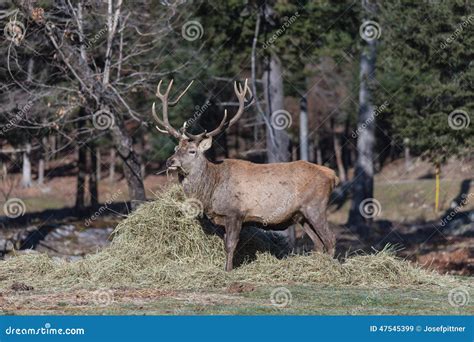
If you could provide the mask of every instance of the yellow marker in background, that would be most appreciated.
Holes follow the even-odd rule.
[[[439,210],[439,202],[440,184],[440,167],[439,163],[436,163],[435,168],[435,183],[436,181],[435,190],[435,212],[437,213]]]

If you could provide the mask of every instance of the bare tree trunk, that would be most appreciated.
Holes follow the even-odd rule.
[[[98,147],[96,147],[96,170],[95,168],[97,182],[100,182],[101,180],[101,155],[100,148]]]
[[[54,157],[55,153],[54,152],[56,149],[56,136],[52,135],[49,138],[49,147],[51,151],[51,158],[49,159],[55,159]]]
[[[38,173],[37,184],[39,185],[43,185],[44,183],[44,182],[45,162],[43,158],[42,156],[38,163]]]
[[[267,112],[272,123],[271,127],[267,127],[266,142],[267,140],[267,159],[269,163],[280,162],[285,162],[290,160],[289,139],[284,122],[278,120],[292,120],[282,113],[284,106],[284,98],[282,72],[281,62],[275,54],[271,54],[269,70],[266,71],[263,78],[265,86],[265,95],[267,106]],[[279,124],[275,130],[276,125],[275,122],[282,123],[284,124],[281,128]]]
[[[305,96],[303,96],[300,101],[300,128],[299,132],[300,142],[300,159],[307,161],[309,160],[308,141],[308,121],[307,104],[307,100]]]
[[[42,144],[40,152],[40,158],[38,164],[38,176],[37,181],[38,185],[43,185],[44,183],[45,168],[46,168],[48,160],[48,137],[44,136],[42,139]]]
[[[320,165],[324,164],[323,163],[322,155],[322,151],[320,145],[319,137],[317,137],[316,152],[316,163]]]
[[[138,140],[136,144],[135,143],[136,153],[139,158],[138,159],[138,160],[140,164],[140,172],[142,179],[145,179],[146,174],[145,161],[145,147],[146,145],[144,136],[140,136],[137,140]]]
[[[353,183],[353,199],[349,215],[348,225],[354,228],[364,235],[368,233],[369,228],[372,218],[367,215],[362,215],[360,206],[364,200],[373,198],[373,179],[374,173],[373,152],[375,137],[375,127],[373,115],[374,109],[372,102],[372,95],[369,85],[373,82],[375,75],[376,49],[376,40],[369,41],[367,47],[363,49],[360,62],[360,79],[359,102],[358,129],[357,152],[358,152]]]
[[[116,124],[111,127],[112,136],[118,153],[123,163],[123,171],[127,182],[132,209],[134,209],[142,202],[146,201],[145,191],[141,174],[141,166],[138,158],[133,148],[132,138],[127,135],[121,122],[116,122]]]
[[[342,183],[346,181],[346,173],[344,167],[342,156],[342,149],[339,138],[337,133],[335,120],[331,120],[332,133],[333,137],[333,144],[335,155],[336,162],[338,170],[338,175]]]
[[[1,171],[1,175],[0,179],[4,182],[6,181],[8,177],[8,173],[7,160],[3,160],[0,157]],[[3,144],[4,143],[0,142],[0,150],[4,149],[3,148]],[[1,157],[1,153],[0,156]]]
[[[409,140],[410,139],[406,138],[404,140],[404,152],[405,166],[405,170],[408,171],[411,169],[411,160],[409,144]]]
[[[114,182],[115,178],[115,174],[116,156],[116,151],[114,147],[112,147],[111,149],[110,147],[109,158],[109,182],[112,183]]]
[[[346,171],[347,171],[352,165],[351,150],[353,145],[347,142],[349,142],[348,137],[349,137],[351,128],[350,127],[350,123],[349,118],[346,118],[345,126],[344,130],[343,139],[342,156],[343,154],[343,164]],[[346,181],[348,177],[347,172],[346,172]]]
[[[25,144],[24,150],[22,154],[23,158],[22,169],[22,179],[21,183],[24,188],[28,188],[32,186],[32,180],[31,159],[30,161],[31,153],[31,142],[30,144],[29,142]]]
[[[84,209],[85,205],[85,190],[87,167],[87,151],[85,145],[78,144],[77,149],[78,160],[77,161],[77,173],[76,196],[76,200],[75,205],[76,209],[80,210]],[[85,115],[85,108],[81,107],[78,114],[79,118],[77,122],[77,127],[79,132],[84,126],[84,120],[80,119]]]
[[[346,174],[343,162],[342,155],[342,148],[338,137],[336,133],[333,134],[333,139],[335,154],[338,171],[339,178],[341,182],[346,182]]]
[[[22,168],[22,185],[24,188],[28,188],[32,186],[32,182],[31,157],[31,142],[28,140],[25,145],[25,148],[22,155],[23,159]],[[32,77],[34,65],[34,59],[30,57],[28,61],[27,72],[27,83],[30,83],[32,81]]]
[[[92,143],[88,144],[89,156],[89,165],[88,169],[89,177],[89,183],[90,205],[94,208],[98,207],[99,201],[98,186],[97,175],[97,164],[96,145],[93,141]]]
[[[118,113],[114,113],[115,123],[111,128],[112,136],[117,151],[123,163],[123,171],[127,182],[132,209],[135,209],[141,202],[146,201],[146,195],[143,182],[142,170],[142,164],[139,157],[133,147],[133,140],[126,132],[123,121]],[[105,64],[103,70],[103,74],[102,83],[105,89],[109,85],[110,77],[110,71],[112,63],[112,50],[114,37],[117,31],[122,2],[121,0],[117,1],[114,6],[113,2],[108,0],[107,23],[108,34],[107,41],[107,45],[105,53]],[[110,108],[106,108],[111,112]]]
[[[3,162],[2,165],[2,179],[4,182],[7,178],[8,176],[8,170],[6,162]]]
[[[315,142],[311,141],[309,143],[309,160],[310,162],[314,162],[315,160],[315,148],[314,143]]]
[[[86,151],[85,146],[78,146],[77,151],[78,156],[77,167],[78,169],[77,174],[76,197],[76,201],[75,206],[78,210],[85,208],[85,183],[87,164],[87,155]]]

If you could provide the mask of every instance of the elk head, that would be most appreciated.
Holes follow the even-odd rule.
[[[212,138],[217,135],[235,123],[242,115],[246,107],[253,103],[253,97],[246,78],[243,88],[240,83],[234,82],[234,90],[238,98],[239,106],[237,112],[229,122],[227,119],[227,110],[224,110],[223,118],[218,127],[210,132],[205,131],[199,134],[195,135],[188,132],[186,122],[179,131],[172,127],[168,118],[168,106],[175,106],[184,94],[190,88],[192,81],[180,95],[173,101],[169,102],[168,97],[174,80],[171,80],[164,94],[160,91],[162,80],[158,83],[156,95],[162,102],[163,119],[161,120],[156,112],[155,103],[153,103],[152,110],[152,114],[158,125],[156,127],[158,131],[172,136],[179,140],[178,144],[175,148],[175,153],[168,159],[166,163],[168,170],[177,170],[183,174],[188,174],[195,169],[199,169],[206,161],[204,154],[212,145]],[[247,91],[250,95],[250,98],[246,104]]]

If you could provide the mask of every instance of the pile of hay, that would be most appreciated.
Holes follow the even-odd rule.
[[[14,257],[0,263],[0,287],[10,286],[14,282],[22,282],[40,289],[59,288],[104,287],[153,287],[165,289],[190,289],[223,287],[233,282],[247,282],[258,284],[307,283],[335,286],[389,287],[431,285],[438,286],[448,285],[453,282],[451,278],[421,269],[408,262],[396,258],[386,251],[373,255],[362,255],[349,258],[343,263],[322,254],[314,254],[307,256],[293,256],[280,260],[267,253],[259,253],[256,260],[243,265],[229,273],[223,270],[225,255],[222,241],[218,236],[205,234],[199,223],[194,219],[186,217],[182,211],[183,194],[180,187],[175,186],[170,188],[155,201],[143,205],[117,226],[112,243],[101,251],[76,262],[57,261],[40,254],[28,254]]]

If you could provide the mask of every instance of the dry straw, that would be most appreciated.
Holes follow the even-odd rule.
[[[54,260],[45,255],[35,253],[16,256],[0,263],[0,287],[10,287],[13,282],[21,282],[39,289],[67,288],[116,287],[149,287],[165,289],[195,289],[224,287],[233,282],[248,282],[259,285],[291,283],[318,284],[325,286],[394,287],[445,286],[457,282],[452,278],[424,270],[406,261],[396,258],[387,250],[371,255],[359,255],[348,258],[342,263],[325,255],[293,256],[280,260],[267,253],[259,253],[256,260],[244,265],[227,274],[223,269],[225,255],[221,238],[214,235],[205,234],[197,221],[184,215],[181,211],[183,196],[182,189],[176,185],[161,194],[157,200],[143,205],[117,226],[112,243],[101,251],[77,262],[69,262]]]

